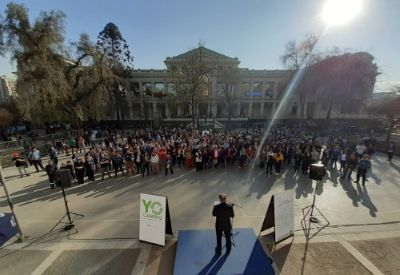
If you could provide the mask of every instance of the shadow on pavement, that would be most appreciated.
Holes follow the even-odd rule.
[[[274,175],[265,175],[265,173],[257,173],[251,180],[250,178],[251,184],[248,190],[248,196],[253,193],[257,193],[256,198],[260,199],[271,190],[272,187],[275,182],[279,177]]]
[[[373,203],[370,198],[367,190],[364,184],[362,187],[362,189],[359,184],[357,184],[357,188],[359,191],[361,199],[361,204],[368,208],[369,208],[369,212],[372,218],[378,216],[375,214],[379,211],[378,210]]]
[[[400,172],[400,167],[395,164],[392,162],[390,162],[390,167],[391,167],[397,171],[399,174]]]
[[[372,172],[374,171],[370,171],[369,173],[370,177],[374,180],[375,183],[379,185],[380,183],[381,185],[381,179],[378,177],[377,177],[375,173]]]
[[[97,175],[96,181],[92,182],[85,181],[84,185],[78,185],[74,184],[70,187],[65,189],[66,195],[74,195],[80,196],[85,195],[85,197],[97,197],[108,194],[117,190],[123,190],[127,188],[130,190],[139,188],[145,185],[148,187],[154,187],[158,185],[155,180],[162,176],[156,176],[146,177],[136,176],[125,177],[121,176],[117,178],[108,179],[103,181],[99,179],[100,175]],[[38,201],[53,201],[62,198],[61,190],[60,188],[50,189],[47,177],[45,179],[35,184],[32,184],[18,191],[12,193],[12,199],[14,204],[26,205]],[[0,203],[0,207],[5,207],[9,204],[3,199]]]
[[[302,175],[298,177],[297,182],[298,184],[295,190],[296,196],[295,194],[296,199],[298,199],[303,196],[304,198],[308,197],[308,194],[312,194],[314,190],[313,188],[313,184],[312,180],[307,176],[309,175]]]
[[[288,243],[290,244],[285,244],[285,245],[276,250],[272,251],[271,256],[272,256],[275,263],[280,271],[282,270],[288,257],[290,251],[292,246],[292,243]]]
[[[346,190],[346,195],[352,200],[354,208],[355,207],[359,207],[360,197],[361,199],[360,195],[349,180],[345,179],[340,179],[340,184],[345,192]]]

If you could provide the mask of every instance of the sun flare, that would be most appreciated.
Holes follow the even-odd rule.
[[[321,15],[323,19],[329,26],[334,25],[339,25],[344,24],[348,22],[353,18],[360,12],[362,5],[362,0],[328,0],[325,4]]]

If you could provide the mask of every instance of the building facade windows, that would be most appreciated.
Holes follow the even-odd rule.
[[[194,109],[198,117],[205,119],[210,118],[227,120],[228,114],[232,120],[242,121],[246,119],[271,119],[280,103],[286,87],[289,83],[291,72],[283,70],[253,70],[239,67],[240,61],[236,58],[231,58],[200,46],[204,60],[212,60],[212,70],[208,75],[203,77],[203,90],[200,97],[196,100]],[[190,98],[184,99],[184,95],[180,95],[179,91],[184,90],[187,85],[180,83],[178,88],[174,81],[176,76],[174,72],[178,71],[182,63],[191,51],[164,60],[167,69],[159,70],[134,70],[129,78],[130,84],[130,92],[127,99],[129,109],[129,119],[136,119],[179,119],[179,121],[191,121],[192,107]],[[321,106],[322,102],[314,103],[315,97],[310,96],[304,104],[304,111],[300,112],[298,102],[292,101],[281,113],[280,118],[300,118],[302,112],[306,118],[319,118],[326,115],[326,106]],[[234,78],[231,82],[232,89],[228,99],[225,93],[226,86],[222,71],[235,68]],[[163,97],[154,92],[164,91]],[[333,114],[340,113],[340,110],[331,113]],[[342,112],[349,112],[343,108]],[[175,98],[169,95],[178,95]],[[295,93],[291,99],[295,98]]]
[[[161,92],[165,92],[165,84],[162,82],[157,82],[155,83],[155,87],[154,91],[159,93]]]
[[[250,96],[254,98],[258,98],[263,97],[264,92],[263,91],[262,82],[253,82],[251,95]]]
[[[153,91],[153,86],[151,82],[143,82],[143,90],[146,95],[150,95]]]
[[[168,85],[168,93],[171,94],[176,94],[176,87],[175,83],[171,82],[169,82]]]
[[[265,97],[269,98],[270,99],[274,98],[273,97],[273,96],[274,84],[275,86],[274,82],[268,82],[264,83],[264,93]]]

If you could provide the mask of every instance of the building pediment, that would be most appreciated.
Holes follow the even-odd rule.
[[[229,57],[220,53],[214,51],[202,46],[199,47],[194,49],[173,57],[167,57],[165,61],[166,65],[173,63],[178,63],[187,59],[194,55],[201,55],[204,60],[206,61],[210,61],[220,63],[230,63],[238,65],[241,62],[235,57],[236,58]]]

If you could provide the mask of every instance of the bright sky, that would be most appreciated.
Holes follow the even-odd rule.
[[[66,14],[65,33],[68,42],[76,41],[81,33],[87,32],[93,41],[108,22],[112,22],[116,24],[127,41],[134,55],[134,68],[159,69],[165,67],[163,61],[166,57],[180,54],[196,46],[200,40],[204,42],[206,47],[226,55],[239,58],[242,67],[253,69],[283,69],[279,58],[283,54],[285,44],[291,39],[300,40],[308,33],[322,34],[326,25],[319,16],[325,0],[171,0],[83,0],[27,0],[14,2],[23,3],[28,7],[30,18],[36,18],[42,10],[61,10]],[[358,16],[346,24],[330,28],[320,40],[317,47],[321,51],[336,46],[354,51],[368,51],[375,56],[381,74],[378,79],[376,92],[388,91],[391,85],[400,83],[400,0],[363,0],[362,9]],[[16,68],[10,64],[9,58],[0,58],[0,75],[9,75]],[[0,11],[3,15],[8,1],[1,0]]]

